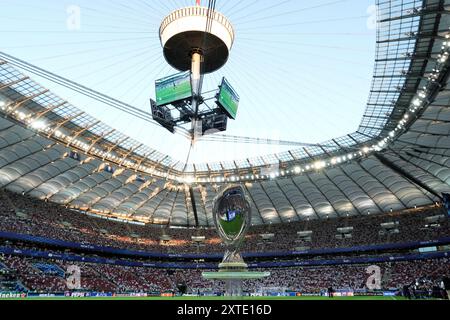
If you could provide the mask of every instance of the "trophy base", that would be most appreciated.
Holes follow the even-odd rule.
[[[242,285],[244,280],[256,280],[271,276],[269,272],[252,272],[248,271],[248,265],[244,261],[241,255],[235,252],[227,252],[222,263],[219,266],[219,272],[203,272],[202,277],[208,280],[219,280],[225,282],[225,296],[238,298],[243,296],[243,289]]]
[[[238,298],[243,296],[243,280],[256,280],[268,277],[270,276],[270,272],[255,272],[245,271],[241,272],[233,271],[227,271],[221,270],[218,272],[204,272],[202,275],[204,279],[211,280],[217,280],[225,282],[225,296],[232,298]]]
[[[232,271],[236,272],[245,271],[247,270],[248,266],[246,263],[242,262],[222,262],[219,266],[220,272]]]

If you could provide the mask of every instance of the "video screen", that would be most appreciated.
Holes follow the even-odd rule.
[[[190,72],[183,72],[155,81],[156,93],[156,102],[157,106],[164,106],[173,103],[178,102],[191,97],[192,95],[192,89],[190,76]]]
[[[224,110],[232,119],[236,119],[239,104],[240,98],[225,78],[223,78],[222,85],[221,85],[219,94],[218,103]]]

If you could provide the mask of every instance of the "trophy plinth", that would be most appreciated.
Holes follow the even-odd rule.
[[[242,288],[243,280],[254,279],[258,279],[270,276],[269,272],[252,272],[248,271],[248,266],[244,261],[239,251],[245,238],[245,236],[251,223],[251,208],[250,203],[247,198],[243,187],[239,185],[227,186],[214,200],[213,211],[214,222],[219,235],[227,249],[222,262],[219,266],[219,272],[206,272],[202,274],[204,278],[210,280],[222,280],[226,283],[225,295],[229,297],[238,297],[242,296],[243,292]]]

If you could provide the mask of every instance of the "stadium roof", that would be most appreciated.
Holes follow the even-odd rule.
[[[10,190],[80,209],[157,223],[187,226],[212,226],[211,203],[221,184],[228,182],[244,182],[252,200],[254,224],[286,222],[299,220],[385,212],[429,204],[438,201],[441,193],[450,191],[449,133],[448,56],[450,44],[446,37],[449,33],[448,1],[379,1],[376,61],[373,83],[365,114],[357,132],[322,143],[282,153],[224,163],[191,164],[184,172],[185,164],[140,143],[99,121],[55,95],[35,82],[26,74],[18,71],[17,66],[27,71],[27,63],[0,53],[0,105],[4,118],[0,120],[0,185]],[[196,208],[192,207],[191,196],[195,198]]]

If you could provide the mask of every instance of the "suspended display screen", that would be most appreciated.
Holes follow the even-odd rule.
[[[191,85],[190,72],[183,72],[155,81],[156,93],[156,102],[157,106],[163,106],[184,100],[192,97],[192,89]]]
[[[223,78],[218,98],[218,103],[228,115],[230,117],[233,119],[236,119],[239,103],[240,98],[225,78]]]

